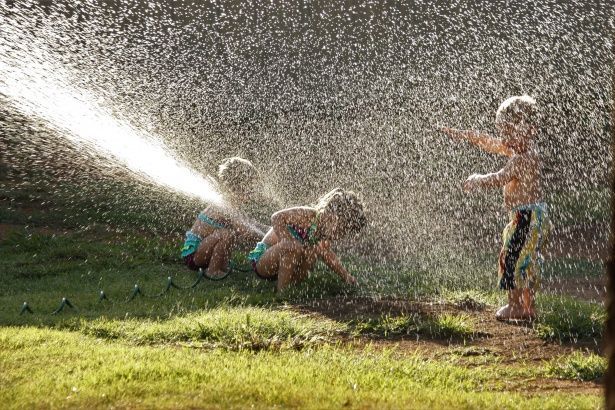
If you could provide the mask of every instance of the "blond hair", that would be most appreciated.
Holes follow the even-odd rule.
[[[341,229],[344,234],[351,233],[355,233],[359,231],[365,226],[367,221],[365,215],[362,201],[357,194],[351,191],[346,191],[340,188],[336,188],[319,198],[315,207],[318,213],[330,212],[336,215],[338,219],[338,223]]]
[[[511,96],[501,103],[496,113],[496,123],[504,123],[506,122],[514,124],[524,123],[528,125],[536,125],[537,120],[536,117],[536,100],[528,95],[524,95],[520,96]]]
[[[247,188],[255,182],[258,177],[258,172],[250,160],[239,157],[231,157],[223,160],[218,169],[218,179],[226,188],[232,192],[237,193],[245,192]]]

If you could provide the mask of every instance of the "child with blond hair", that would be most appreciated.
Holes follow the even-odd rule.
[[[272,227],[262,240],[250,254],[249,258],[252,262],[255,273],[261,278],[277,281],[277,290],[279,291],[305,280],[319,258],[348,284],[356,284],[356,279],[344,268],[336,254],[332,249],[332,243],[349,234],[359,232],[366,223],[362,202],[355,193],[336,188],[319,199],[315,206],[303,206],[284,209],[273,214],[271,218]]]
[[[203,269],[208,277],[214,279],[226,276],[230,258],[233,250],[243,245],[247,246],[262,237],[263,233],[262,226],[253,221],[242,210],[255,193],[255,187],[258,180],[258,172],[250,161],[239,157],[233,157],[224,160],[219,166],[217,175],[225,201],[225,206],[211,205],[199,213],[193,225],[186,233],[185,241],[181,251],[181,256],[187,266],[194,270]]]
[[[463,185],[464,190],[469,191],[486,188],[503,187],[504,205],[509,212],[510,220],[503,233],[503,244],[499,258],[499,287],[508,292],[508,303],[496,312],[496,318],[500,320],[519,319],[532,319],[536,318],[535,291],[539,284],[541,267],[543,262],[542,249],[549,227],[547,204],[544,202],[541,181],[542,161],[534,143],[538,130],[537,124],[536,101],[530,97],[526,95],[511,97],[502,102],[496,113],[496,128],[501,138],[496,138],[479,132],[459,130],[445,127],[440,130],[456,140],[465,140],[488,152],[508,157],[506,165],[497,172],[470,175]]]

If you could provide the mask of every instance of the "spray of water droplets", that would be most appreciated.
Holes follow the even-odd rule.
[[[506,1],[398,2],[365,1],[351,5],[237,2],[143,2],[135,0],[119,2],[1,2],[0,52],[0,95],[8,162],[15,169],[26,160],[40,167],[41,154],[53,152],[62,139],[101,154],[100,167],[124,166],[167,189],[215,202],[220,198],[205,178],[225,156],[240,155],[251,159],[265,176],[264,196],[277,199],[273,208],[312,202],[335,185],[357,190],[365,198],[371,226],[358,238],[351,238],[343,246],[370,266],[373,290],[393,288],[412,293],[413,281],[430,280],[432,290],[449,287],[491,287],[494,282],[495,257],[506,216],[499,191],[467,197],[461,190],[461,182],[471,173],[498,170],[503,162],[466,145],[450,142],[436,130],[442,125],[495,132],[494,115],[500,102],[511,95],[533,94],[541,109],[542,126],[538,144],[545,161],[545,185],[556,228],[551,252],[564,260],[599,260],[608,230],[605,218],[610,197],[606,181],[612,162],[608,147],[612,102],[610,76],[614,13],[611,1],[531,1],[516,5]],[[17,135],[30,135],[43,152],[33,152]],[[382,262],[401,264],[384,275],[376,268]],[[170,212],[183,213],[191,207],[178,204]],[[177,221],[176,231],[194,214]]]

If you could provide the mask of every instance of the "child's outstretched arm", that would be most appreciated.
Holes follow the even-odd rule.
[[[323,240],[316,246],[316,250],[317,256],[321,258],[321,260],[343,280],[347,283],[355,285],[357,282],[355,278],[344,268],[336,254],[330,249],[330,245],[329,241]]]
[[[511,158],[503,168],[497,172],[483,175],[481,174],[473,174],[464,182],[464,190],[469,191],[479,188],[483,188],[502,187],[516,177],[524,165],[521,157],[518,156]]]
[[[452,138],[458,140],[465,140],[477,146],[485,151],[496,154],[510,157],[514,155],[514,152],[503,144],[502,140],[481,132],[470,130],[459,130],[447,127],[443,127],[439,129]]]

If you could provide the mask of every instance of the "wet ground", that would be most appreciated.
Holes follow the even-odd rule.
[[[447,313],[456,315],[465,313],[472,321],[475,332],[469,337],[460,339],[417,334],[395,335],[361,335],[343,341],[359,348],[369,346],[379,349],[392,349],[399,355],[419,353],[427,357],[443,360],[451,360],[471,367],[480,362],[505,366],[539,366],[552,359],[577,351],[601,353],[600,341],[590,340],[565,343],[542,340],[534,331],[532,323],[524,321],[501,322],[494,319],[494,306],[487,306],[468,298],[457,303],[425,301],[414,301],[385,298],[356,298],[334,297],[325,299],[317,299],[293,305],[289,308],[305,314],[342,321],[377,319],[387,316],[394,317],[405,315],[434,316]],[[587,225],[554,232],[548,258],[577,258],[601,262],[609,252],[605,226],[593,226]],[[605,301],[605,276],[559,278],[543,284],[543,292],[570,296],[589,301]],[[586,382],[545,378],[534,378],[530,380],[508,380],[510,390],[546,392],[555,390],[599,394],[602,387],[600,381]],[[0,224],[0,240],[4,239],[13,231],[23,230],[23,226],[12,224]],[[65,234],[65,230],[43,227],[27,228],[33,232],[45,234]]]
[[[360,348],[368,345],[378,349],[393,349],[399,355],[412,355],[418,352],[426,357],[443,360],[448,359],[469,367],[489,363],[504,366],[539,366],[552,359],[578,351],[597,353],[601,352],[600,342],[593,340],[565,343],[546,341],[538,337],[529,321],[517,321],[503,322],[495,320],[493,307],[463,303],[459,304],[405,301],[390,299],[358,299],[330,298],[306,303],[292,308],[304,313],[341,321],[350,321],[359,318],[380,318],[386,315],[395,316],[416,314],[422,316],[447,313],[467,315],[474,322],[475,334],[468,338],[441,338],[422,335],[403,335],[380,337],[371,335],[352,339],[350,343]],[[584,381],[560,380],[549,378],[531,378],[531,380],[510,380],[508,389],[526,392],[545,392],[553,390],[600,394],[602,387],[600,380],[590,382]]]

